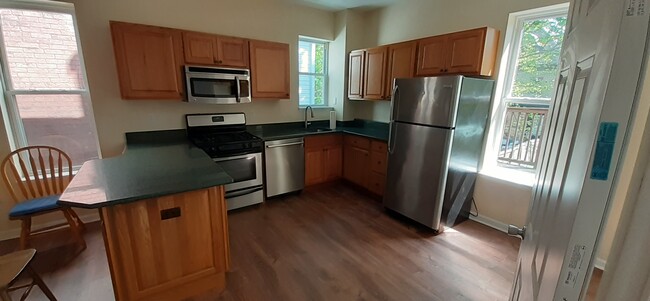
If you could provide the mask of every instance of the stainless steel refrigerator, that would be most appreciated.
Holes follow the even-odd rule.
[[[385,207],[439,232],[443,231],[445,226],[451,227],[467,219],[470,211],[473,192],[485,135],[494,84],[493,80],[472,78],[461,76],[441,76],[436,77],[397,79],[395,81],[391,112],[390,135],[388,143],[388,175],[383,203]]]

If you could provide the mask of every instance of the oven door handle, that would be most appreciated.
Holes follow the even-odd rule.
[[[241,90],[239,78],[240,77],[236,76],[234,78],[236,85],[236,102],[239,103],[241,102],[241,96],[240,98],[241,92]]]
[[[240,190],[225,194],[225,198],[233,198],[253,193],[258,191],[263,190],[263,186],[257,186],[259,187],[254,187]]]
[[[266,148],[271,148],[284,147],[298,145],[302,145],[305,143],[303,142],[295,142],[293,143],[280,144],[274,145],[267,145]]]

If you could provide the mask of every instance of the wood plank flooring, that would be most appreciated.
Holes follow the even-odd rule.
[[[474,222],[468,221],[437,236],[404,220],[386,214],[380,204],[341,183],[316,190],[272,200],[261,206],[243,209],[229,214],[232,269],[227,276],[227,289],[221,294],[211,292],[192,299],[193,301],[216,300],[506,300],[511,286],[520,240]],[[111,283],[99,224],[92,224],[86,234],[88,249],[76,257],[64,256],[68,244],[52,248],[65,233],[42,237],[35,245],[44,250],[37,255],[36,267],[59,300],[113,300]],[[0,251],[5,253],[13,248],[13,242],[1,242]],[[29,300],[46,300],[36,288]]]

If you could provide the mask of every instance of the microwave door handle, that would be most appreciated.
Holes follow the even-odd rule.
[[[241,90],[239,78],[238,76],[235,76],[236,90],[236,102],[239,103],[241,102],[240,96],[241,94]]]

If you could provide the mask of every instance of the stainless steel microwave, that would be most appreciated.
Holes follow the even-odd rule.
[[[195,66],[185,66],[186,86],[187,102],[215,104],[226,104],[247,103],[251,103],[250,71],[247,69],[221,68],[217,67]]]

